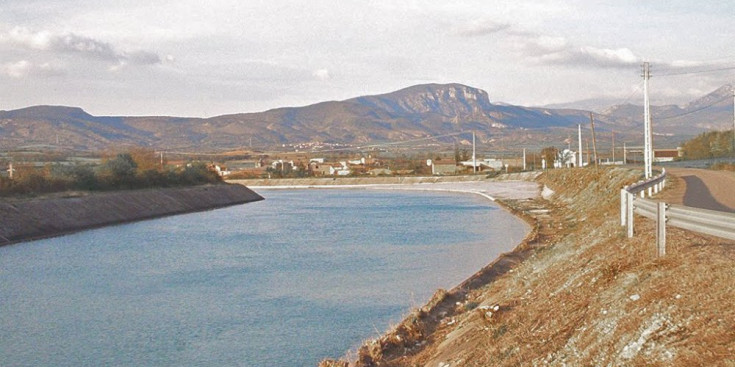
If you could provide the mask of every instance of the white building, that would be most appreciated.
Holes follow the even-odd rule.
[[[568,167],[566,168],[573,167],[578,167],[580,166],[577,161],[579,156],[576,152],[569,149],[565,149],[559,152],[557,157],[554,162],[554,167],[557,168]]]

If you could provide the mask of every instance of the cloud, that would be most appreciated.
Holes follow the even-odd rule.
[[[69,53],[76,53],[88,57],[103,60],[109,60],[116,61],[120,59],[123,55],[116,52],[110,44],[98,41],[91,38],[80,36],[73,34],[64,34],[66,35],[57,36],[52,39],[49,49],[53,51]]]
[[[518,29],[509,24],[486,19],[466,23],[454,28],[453,34],[465,37],[479,37],[493,34],[502,33],[515,44],[516,48],[520,49],[523,56],[542,64],[550,64],[612,68],[626,68],[640,63],[643,59],[635,54],[632,50],[625,48],[612,49],[587,46],[576,46],[570,43],[566,38],[546,35],[541,35]]]
[[[610,68],[628,68],[639,63],[643,60],[634,54],[631,50],[626,48],[612,49],[589,47],[569,48],[558,52],[541,55],[540,60],[545,63],[595,67]]]
[[[12,78],[21,78],[27,75],[31,67],[31,63],[26,60],[22,60],[17,62],[11,63],[7,63],[0,65],[0,73],[1,73]]]
[[[152,52],[144,51],[139,51],[121,55],[131,62],[135,64],[144,65],[149,65],[160,64],[162,61],[161,57],[157,54]]]
[[[594,67],[607,68],[628,68],[641,62],[642,58],[636,55],[633,51],[628,48],[620,48],[616,49],[592,47],[593,46],[575,46],[562,37],[539,36],[527,35],[521,36],[520,47],[523,55],[541,64]]]
[[[54,76],[63,74],[63,70],[49,63],[35,64],[26,60],[19,60],[21,61],[0,64],[0,74],[15,79],[21,79],[32,75],[45,76]]]
[[[604,48],[588,47],[581,47],[576,54],[577,58],[581,61],[590,63],[594,65],[606,67],[627,67],[638,64],[642,61],[642,58],[638,56],[631,50],[627,48],[610,49]]]
[[[15,27],[0,36],[0,43],[7,43],[33,50],[43,51],[58,54],[76,54],[85,58],[121,64],[152,65],[161,63],[161,57],[151,51],[134,51],[130,52],[120,51],[110,44],[93,38],[71,33],[56,34],[46,31],[35,32],[25,27]]]
[[[15,27],[4,34],[0,34],[0,41],[10,42],[33,49],[42,50],[48,49],[51,42],[52,36],[49,32],[41,31],[43,32],[31,32],[28,28],[22,27]]]
[[[561,53],[569,48],[569,43],[564,37],[539,36],[523,34],[520,35],[521,39],[520,47],[523,51],[525,55],[535,57],[542,57]]]
[[[313,72],[312,75],[318,79],[323,80],[325,80],[330,79],[330,75],[328,70],[326,69],[318,69]]]
[[[491,20],[477,20],[455,26],[452,32],[455,35],[465,37],[481,37],[501,32],[510,28],[510,25],[506,23],[501,23]]]

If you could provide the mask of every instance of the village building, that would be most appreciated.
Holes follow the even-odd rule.
[[[455,161],[447,161],[447,163],[438,163],[430,159],[426,161],[428,167],[429,165],[431,168],[432,175],[453,175],[459,173],[459,167]]]
[[[683,156],[683,151],[679,147],[674,149],[654,149],[654,162],[670,162],[675,160]]]
[[[308,164],[308,170],[312,175],[316,176],[320,176],[333,175],[334,169],[331,165],[325,164],[323,160],[321,162],[313,160]]]
[[[368,171],[367,172],[368,174],[372,176],[386,176],[391,175],[393,174],[392,170],[391,170],[387,168],[375,168]]]
[[[554,162],[554,168],[560,168],[564,167],[568,168],[573,167],[579,167],[578,156],[577,152],[569,149],[564,149],[558,153],[558,155]]]
[[[214,169],[217,174],[222,177],[224,177],[229,175],[233,172],[231,171],[226,169],[226,168],[219,165],[214,165]]]

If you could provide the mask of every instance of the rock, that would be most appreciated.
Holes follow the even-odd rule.
[[[326,359],[328,360],[324,360],[319,363],[318,367],[347,367],[349,366],[348,362],[334,360]]]

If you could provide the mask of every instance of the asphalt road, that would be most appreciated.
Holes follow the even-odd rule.
[[[706,170],[705,169],[683,168],[672,168],[667,168],[668,174],[675,178],[673,184],[672,190],[665,190],[662,198],[664,202],[675,204],[682,204],[687,206],[722,211],[735,212],[735,172]]]

